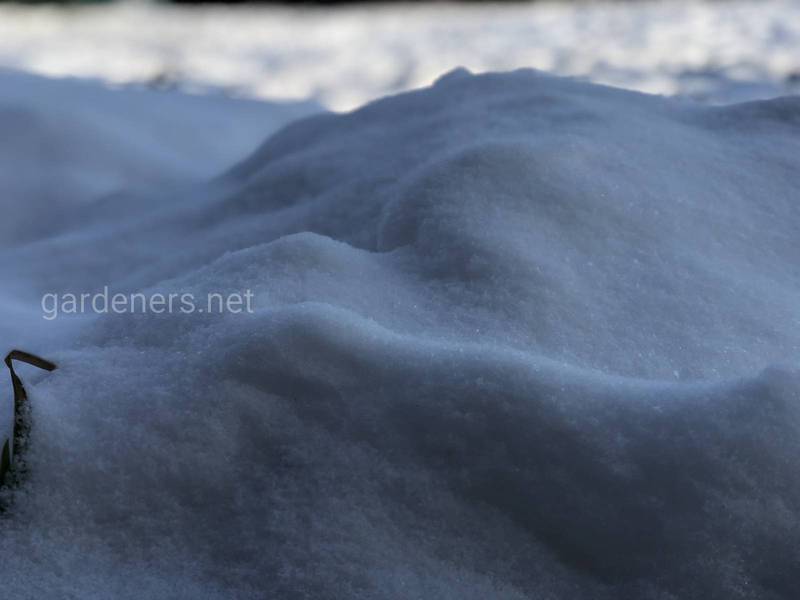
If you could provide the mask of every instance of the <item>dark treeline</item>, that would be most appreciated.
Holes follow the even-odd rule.
[[[464,2],[470,4],[493,3],[503,2],[508,3],[533,3],[538,0],[156,0],[156,3],[169,4],[265,4],[288,5],[327,5],[350,4],[385,3],[399,2],[430,3]],[[0,0],[0,4],[65,5],[96,4],[111,4],[116,0]],[[563,2],[577,3],[608,2],[609,0],[559,0]],[[641,0],[610,0],[620,2],[635,2]]]

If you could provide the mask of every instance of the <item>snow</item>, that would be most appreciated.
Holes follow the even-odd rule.
[[[21,92],[3,112],[3,128],[16,126],[19,106],[29,111],[43,143],[63,135],[75,149],[48,163],[32,150],[1,180],[22,192],[4,199],[9,215],[22,199],[36,200],[34,168],[53,169],[54,183],[90,171],[88,186],[64,197],[68,215],[4,240],[1,339],[52,358],[61,368],[51,375],[24,371],[32,395],[33,427],[23,484],[2,494],[8,509],[0,521],[0,577],[5,595],[21,598],[382,598],[789,599],[800,582],[800,481],[798,477],[800,298],[798,177],[800,100],[795,96],[724,107],[604,87],[530,71],[477,75],[459,69],[423,90],[378,100],[350,114],[323,113],[288,124],[232,169],[208,180],[230,160],[235,144],[219,131],[239,131],[244,144],[309,106],[279,107],[167,93],[103,90],[99,85],[4,74],[0,84]],[[39,302],[44,293],[95,292],[107,285],[116,292],[255,293],[254,314],[139,314],[43,319]],[[169,115],[183,130],[172,149],[150,143]],[[78,133],[54,109],[70,114],[84,101],[93,108]],[[99,179],[123,188],[94,200],[85,198]],[[3,157],[19,147],[3,138]]]
[[[265,136],[290,120],[321,110],[313,102],[275,103],[234,100],[218,95],[190,96],[129,89],[124,93],[116,92],[96,83],[77,80],[50,80],[19,72],[0,71],[0,121],[3,125],[3,139],[0,145],[0,210],[4,211],[0,225],[0,249],[12,242],[26,241],[49,232],[73,218],[75,204],[91,204],[94,212],[96,200],[124,190],[162,188],[193,180],[201,180],[228,167],[263,140]]]
[[[251,6],[186,9],[142,2],[64,8],[0,5],[0,65],[56,76],[75,75],[122,83],[132,82],[192,89],[222,88],[229,93],[263,98],[314,99],[333,109],[351,109],[386,94],[428,85],[442,73],[462,65],[479,72],[531,67],[652,93],[684,94],[720,102],[767,98],[800,91],[800,4],[794,0],[572,2],[539,0],[528,3],[433,3],[355,6],[334,11]]]

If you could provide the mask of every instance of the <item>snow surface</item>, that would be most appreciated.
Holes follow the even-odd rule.
[[[224,88],[228,93],[266,98],[315,99],[334,109],[350,109],[388,93],[428,85],[442,73],[462,65],[477,71],[502,71],[528,66],[560,74],[586,76],[596,81],[653,93],[682,94],[724,102],[772,97],[800,90],[800,2],[792,0],[681,1],[606,2],[448,3],[368,5],[332,10],[244,7],[179,8],[143,2],[67,9],[0,5],[0,65],[56,76],[74,75],[124,83],[134,82],[194,89]]]
[[[0,270],[3,344],[19,343],[60,363],[59,372],[30,374],[34,424],[24,485],[3,497],[11,508],[0,520],[0,579],[4,595],[19,598],[354,598],[790,599],[800,584],[800,370],[800,237],[800,98],[715,107],[592,85],[530,71],[475,76],[456,70],[428,89],[380,100],[349,114],[321,114],[295,122],[272,136],[248,158],[212,181],[180,180],[72,203],[70,216],[21,241],[6,241]],[[238,292],[250,288],[257,296],[253,315],[135,315],[42,321],[38,301],[42,293],[94,291],[108,284],[116,291]],[[86,91],[127,103],[138,92]],[[16,112],[5,110],[4,127],[14,125]],[[127,146],[118,153],[122,165],[131,164]],[[113,179],[132,172],[107,168]]]
[[[218,95],[192,96],[128,89],[124,93],[116,92],[96,83],[77,80],[50,80],[15,71],[0,70],[0,123],[2,127],[0,146],[0,249],[12,242],[26,241],[51,231],[74,219],[74,204],[91,204],[94,212],[98,200],[123,190],[161,188],[193,180],[206,179],[210,174],[224,170],[261,142],[264,136],[291,120],[321,110],[314,102],[287,103],[236,101]]]

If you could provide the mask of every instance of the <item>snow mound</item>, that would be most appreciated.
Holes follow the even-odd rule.
[[[81,320],[79,328],[41,324],[41,347],[58,346],[59,371],[33,387],[34,420],[27,482],[9,498],[12,509],[0,523],[0,574],[8,594],[18,597],[142,598],[682,598],[789,599],[800,584],[800,373],[796,360],[800,334],[800,205],[800,99],[790,98],[724,107],[709,107],[560,79],[529,71],[476,76],[457,70],[431,88],[378,101],[350,114],[313,116],[282,129],[245,161],[213,181],[152,198],[129,220],[76,207],[83,229],[13,247],[0,274],[17,283],[19,303],[43,293],[101,289],[193,293],[254,291],[255,313],[108,316]]]

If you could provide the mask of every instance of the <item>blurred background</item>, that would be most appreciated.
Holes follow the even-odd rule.
[[[334,110],[347,110],[383,95],[428,84],[441,74],[459,65],[478,71],[531,67],[652,93],[685,95],[717,104],[800,92],[800,2],[789,0],[741,0],[706,2],[644,0],[632,2],[588,1],[433,3],[315,3],[201,4],[140,2],[44,4],[0,3],[0,67],[50,76],[98,79],[114,86],[128,85],[271,100],[309,100]]]

